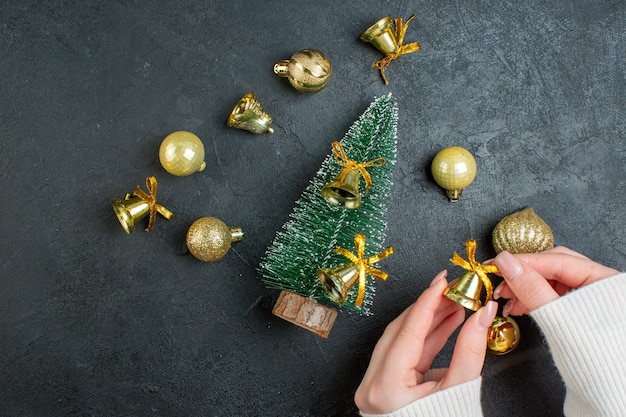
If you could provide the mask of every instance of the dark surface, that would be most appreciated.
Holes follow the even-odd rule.
[[[557,242],[619,269],[625,269],[625,80],[626,8],[623,1],[534,1],[526,2],[396,2],[378,1],[255,2],[235,1],[73,2],[3,1],[0,6],[0,186],[2,193],[0,284],[0,416],[355,416],[352,397],[383,327],[418,296],[440,269],[449,268],[453,277],[461,272],[447,261],[470,237],[479,240],[478,260],[492,257],[490,231],[501,217],[529,205],[551,226]],[[391,91],[399,106],[398,154],[387,238],[397,252],[383,264],[391,279],[378,283],[372,317],[341,313],[327,341],[270,314],[278,292],[266,289],[254,269],[335,140],[339,140],[374,98]],[[486,358],[483,389],[485,416],[560,416],[564,391],[546,346],[531,319],[520,318],[524,343],[508,356]],[[392,63],[386,72],[391,83],[387,88],[371,65],[381,54],[357,38],[371,23],[386,15],[406,18],[417,12],[405,40],[422,42],[422,50]],[[159,217],[153,232],[123,233],[109,202],[131,191],[152,174],[159,180],[159,201],[176,214],[170,223]],[[196,218],[209,215],[245,229],[245,239],[217,263],[200,263],[184,249],[185,231]],[[302,95],[272,73],[273,63],[308,47],[327,53],[335,69],[329,87],[314,95]],[[449,203],[429,174],[429,164],[437,150],[450,145],[464,146],[476,156],[479,175],[457,204]],[[160,168],[157,146],[172,130],[193,130],[205,142],[207,170],[189,177],[173,177]],[[257,136],[225,126],[233,105],[251,89],[274,118],[275,135]],[[452,351],[449,343],[436,363],[445,366]]]

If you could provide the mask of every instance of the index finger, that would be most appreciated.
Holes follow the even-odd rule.
[[[432,323],[442,306],[447,307],[444,303],[449,300],[442,296],[442,292],[447,285],[446,279],[441,279],[423,292],[416,302],[406,313],[406,317],[399,323],[399,327],[393,332],[393,337],[389,342],[385,353],[386,357],[386,364],[393,369],[411,369],[417,366],[422,356],[425,342],[432,327]]]
[[[517,257],[504,250],[494,258],[493,263],[497,266],[511,290],[519,300],[531,311],[536,309],[558,298],[559,294],[556,292],[545,278],[529,264],[522,261]]]
[[[616,274],[618,271],[595,262],[587,258],[566,253],[556,252],[542,252],[544,253],[526,254],[521,254],[515,255],[523,262],[529,265],[536,271],[546,279],[558,281],[572,288],[577,288]]]

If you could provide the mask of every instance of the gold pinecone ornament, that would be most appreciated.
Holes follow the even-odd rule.
[[[492,242],[495,252],[499,253],[506,250],[511,253],[537,253],[550,249],[554,247],[554,238],[551,230],[547,223],[537,215],[531,207],[527,208],[504,217],[496,225],[492,233]]]

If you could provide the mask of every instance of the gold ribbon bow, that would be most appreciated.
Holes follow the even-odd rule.
[[[344,167],[336,179],[341,182],[344,181],[347,175],[351,170],[356,169],[361,173],[368,189],[373,185],[371,177],[365,168],[370,166],[375,167],[379,167],[385,164],[386,160],[383,158],[377,158],[364,163],[359,163],[348,158],[344,149],[340,142],[336,141],[332,143],[332,150],[337,163]]]
[[[358,295],[354,305],[361,306],[365,294],[366,278],[366,273],[371,275],[375,278],[384,281],[388,278],[388,274],[380,270],[374,268],[370,266],[389,256],[394,253],[394,248],[391,246],[376,255],[364,258],[365,242],[365,237],[363,234],[359,233],[354,236],[354,241],[357,253],[355,254],[341,247],[336,247],[335,252],[347,258],[357,266],[359,270],[359,278]]]
[[[157,181],[155,177],[151,176],[146,179],[146,185],[150,194],[145,193],[138,185],[133,195],[135,195],[150,205],[150,210],[148,226],[145,230],[150,231],[153,227],[157,212],[164,216],[168,221],[173,217],[173,213],[156,202]]]
[[[465,260],[455,252],[451,261],[454,264],[460,266],[466,270],[474,272],[481,280],[486,290],[486,297],[485,304],[492,299],[492,284],[486,273],[497,273],[499,271],[496,265],[485,265],[480,263],[475,260],[476,245],[476,241],[472,239],[466,241],[466,249],[468,260]]]
[[[374,63],[373,67],[380,70],[383,79],[386,85],[388,85],[388,81],[385,74],[385,69],[393,60],[397,60],[403,55],[419,51],[421,47],[419,43],[415,42],[404,45],[403,44],[405,33],[410,22],[417,16],[414,14],[403,23],[402,18],[396,18],[394,22],[395,26],[395,31],[394,36],[398,45],[398,48],[395,52],[388,54],[382,59]]]

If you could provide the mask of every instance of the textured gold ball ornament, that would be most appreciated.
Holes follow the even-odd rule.
[[[162,166],[168,173],[177,176],[187,176],[204,170],[206,166],[204,159],[205,155],[203,143],[195,134],[187,131],[177,131],[168,135],[162,142],[159,149],[159,159]]]
[[[504,317],[500,316],[496,316],[488,331],[487,340],[487,352],[496,355],[502,355],[511,352],[519,343],[521,335],[520,330],[516,322],[510,316]]]
[[[437,184],[446,190],[446,194],[451,202],[457,202],[462,194],[462,190],[471,184],[475,178],[477,170],[476,162],[472,154],[464,148],[456,146],[452,146],[443,149],[436,154],[431,165],[431,171]]]
[[[244,234],[239,227],[229,227],[222,221],[214,217],[203,217],[196,220],[190,227],[187,232],[186,241],[187,246],[192,255],[198,259],[205,262],[217,261],[225,255],[233,244],[241,242]]]
[[[320,91],[328,84],[332,73],[332,67],[328,58],[322,52],[312,49],[305,49],[296,53],[288,60],[284,60],[277,62],[274,66],[274,73],[282,77],[287,77],[291,85],[300,92],[309,93]]]
[[[547,223],[537,215],[531,207],[527,208],[504,217],[496,225],[492,233],[492,242],[495,252],[499,253],[505,250],[511,253],[535,253],[544,251],[554,247],[554,238],[551,230]]]

